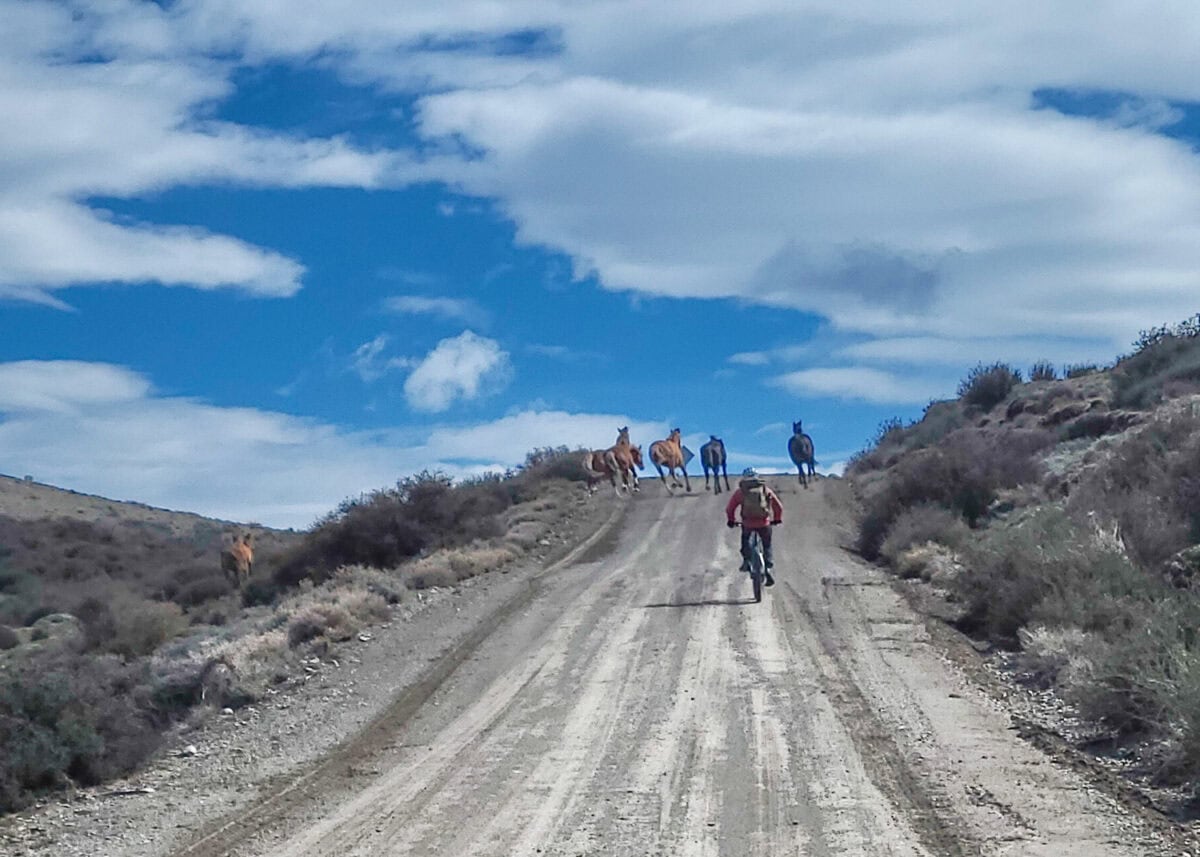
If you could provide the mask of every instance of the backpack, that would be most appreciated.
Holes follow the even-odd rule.
[[[739,486],[742,492],[742,514],[743,520],[747,518],[770,518],[770,507],[768,497],[768,488],[764,481],[756,479],[748,479],[740,481]]]

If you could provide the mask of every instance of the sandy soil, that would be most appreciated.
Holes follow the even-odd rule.
[[[1181,854],[1145,817],[1021,738],[1004,707],[976,685],[883,576],[845,551],[844,484],[823,479],[809,492],[782,481],[788,520],[777,533],[778,584],[754,605],[747,577],[736,572],[736,534],[722,527],[721,501],[705,495],[666,497],[656,482],[615,512],[588,543],[546,572],[494,576],[384,630],[356,654],[357,668],[321,666],[309,694],[302,719],[267,706],[205,754],[251,756],[222,783],[185,775],[196,759],[173,760],[184,772],[151,794],[86,801],[71,830],[48,828],[42,845],[20,845],[29,854],[194,855],[648,855],[1005,855],[1071,857]],[[321,715],[334,719],[348,741],[324,754],[300,738]],[[376,718],[355,714],[363,690],[386,681],[390,701]],[[436,658],[416,662],[412,629],[420,625]]]

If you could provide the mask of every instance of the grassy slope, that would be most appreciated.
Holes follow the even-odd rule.
[[[946,595],[963,630],[1017,654],[1025,679],[1056,691],[1111,734],[1153,781],[1192,784],[1200,782],[1200,604],[1191,588],[1194,575],[1200,587],[1200,342],[1194,328],[1153,332],[1112,368],[1074,378],[1016,384],[992,404],[972,405],[966,383],[959,399],[930,405],[922,420],[906,427],[891,422],[848,469],[863,505],[858,547],[864,555],[890,565],[900,576],[926,579]]]

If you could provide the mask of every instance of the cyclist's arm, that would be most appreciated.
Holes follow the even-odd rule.
[[[734,490],[726,507],[726,511],[727,521],[732,523],[736,521],[736,511],[742,502],[742,492],[740,488]]]
[[[783,507],[777,495],[772,490],[768,494],[768,499],[772,514],[772,523],[777,524],[782,523]]]

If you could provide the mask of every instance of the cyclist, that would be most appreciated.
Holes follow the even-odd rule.
[[[762,542],[766,569],[765,584],[770,587],[775,583],[770,571],[773,566],[771,527],[782,523],[783,507],[778,497],[760,476],[754,468],[747,468],[743,472],[737,488],[733,493],[726,507],[727,527],[737,528],[736,510],[741,505],[741,553],[743,560],[740,571],[750,571],[750,554],[749,539],[752,531],[758,531]]]

